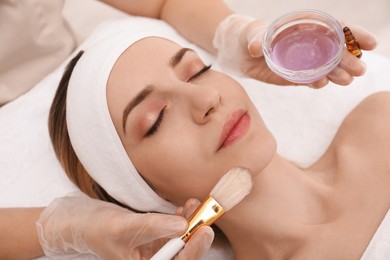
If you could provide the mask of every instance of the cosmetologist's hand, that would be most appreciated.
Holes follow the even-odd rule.
[[[216,31],[213,43],[218,52],[218,61],[225,69],[241,76],[245,76],[265,82],[278,85],[303,85],[290,82],[280,77],[271,71],[267,65],[262,50],[262,40],[269,23],[265,21],[257,20],[251,17],[233,14],[221,22]],[[338,66],[325,77],[314,82],[305,85],[315,88],[320,88],[325,86],[331,81],[340,85],[346,85],[350,84],[355,76],[360,76],[365,73],[366,67],[363,61],[357,58],[345,49],[343,55],[342,59]],[[348,24],[355,37],[359,42],[362,50],[373,50],[376,46],[377,42],[374,36],[360,27]],[[347,26],[345,22],[340,22],[342,27]]]
[[[148,259],[170,238],[179,236],[184,233],[188,222],[182,216],[178,216],[154,213],[135,213],[114,204],[90,198],[83,194],[77,193],[70,196],[56,199],[43,211],[37,223],[37,230],[41,245],[46,255],[50,257],[66,259],[78,256],[107,259]],[[190,259],[199,259],[209,248],[214,238],[214,234],[211,228],[203,228],[189,241],[175,259],[179,260]],[[194,201],[183,208],[179,208],[178,212],[183,216],[193,211]]]

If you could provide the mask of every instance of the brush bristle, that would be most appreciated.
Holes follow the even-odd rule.
[[[248,169],[242,168],[237,167],[230,170],[223,176],[213,189],[210,194],[223,208],[226,212],[232,208],[245,198],[250,192],[252,188],[253,184],[251,173]]]

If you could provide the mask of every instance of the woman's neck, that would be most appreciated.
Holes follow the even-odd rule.
[[[301,169],[290,162],[276,155],[267,167],[261,172],[257,174],[254,180],[254,186],[250,195],[234,208],[223,216],[217,223],[230,240],[237,259],[243,258],[244,255],[253,256],[264,256],[266,260],[271,252],[274,259],[278,255],[282,258],[287,258],[305,243],[309,230],[309,226],[327,223],[332,217],[327,209],[329,204],[328,195],[331,189],[324,179],[320,179],[321,175]]]

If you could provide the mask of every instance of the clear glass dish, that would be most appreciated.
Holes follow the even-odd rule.
[[[341,26],[335,18],[321,11],[308,9],[294,11],[281,16],[270,24],[265,33],[263,40],[263,52],[268,66],[278,75],[292,82],[301,83],[307,83],[315,81],[325,76],[337,66],[342,57],[345,43],[344,34]]]

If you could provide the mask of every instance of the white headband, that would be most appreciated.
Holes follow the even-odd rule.
[[[109,113],[106,94],[106,87],[110,73],[119,56],[130,46],[135,42],[143,38],[153,36],[167,37],[167,33],[157,32],[158,28],[141,28],[134,30],[130,32],[122,32],[105,38],[86,50],[77,63],[70,79],[67,93],[66,112],[67,127],[72,145],[79,159],[92,178],[114,198],[124,204],[141,211],[156,211],[166,213],[175,213],[176,206],[158,196],[149,186],[138,173],[128,156],[117,133]]]

